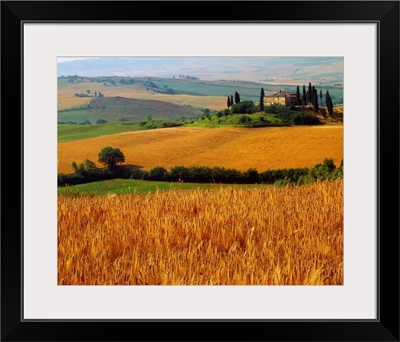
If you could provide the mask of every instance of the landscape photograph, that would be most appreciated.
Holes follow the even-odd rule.
[[[340,57],[155,57],[59,56],[57,62],[57,285],[274,285],[333,286],[344,285],[344,250],[343,199],[344,159],[343,131],[344,125],[344,59]]]

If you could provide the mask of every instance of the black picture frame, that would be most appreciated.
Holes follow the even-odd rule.
[[[399,341],[399,72],[399,1],[393,1],[212,1],[145,1],[1,1],[1,162],[1,341],[259,341]],[[128,321],[108,320],[85,320],[59,321],[46,320],[24,321],[22,317],[22,224],[23,220],[22,115],[22,23],[27,22],[60,22],[64,21],[81,22],[137,21],[152,22],[274,22],[375,22],[379,24],[378,50],[378,152],[378,223],[378,320],[359,319],[330,321],[322,320],[149,320]]]

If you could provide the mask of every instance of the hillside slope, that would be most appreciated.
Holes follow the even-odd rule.
[[[149,170],[157,166],[161,166],[167,169],[178,165],[189,166],[197,165],[206,166],[219,166],[244,171],[250,168],[256,168],[259,172],[271,169],[311,167],[327,158],[333,158],[337,166],[343,158],[343,126],[297,126],[299,127],[260,128],[256,129],[248,128],[220,128],[210,129],[181,127],[125,133],[68,142],[58,144],[58,150],[59,172],[72,172],[71,163],[75,160],[78,164],[86,158],[97,162],[99,151],[106,146],[110,146],[121,149],[126,158],[126,164],[135,165],[145,170]]]
[[[155,100],[146,100],[121,97],[105,97],[103,98],[93,98],[88,106],[83,108],[72,110],[64,110],[58,112],[58,121],[70,121],[81,122],[88,120],[94,123],[99,119],[103,119],[112,122],[116,122],[122,119],[129,121],[137,121],[146,120],[146,117],[149,113],[153,119],[180,119],[184,117],[188,119],[198,117],[201,113],[201,109],[188,105],[179,105],[167,102]]]

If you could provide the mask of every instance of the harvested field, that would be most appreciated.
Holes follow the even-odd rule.
[[[126,158],[125,163],[138,166],[145,170],[149,170],[157,166],[161,166],[167,169],[177,166],[219,166],[244,171],[250,168],[256,168],[259,172],[271,169],[312,167],[326,159],[331,157],[338,166],[343,158],[343,126],[299,126],[297,127],[237,128],[220,128],[212,129],[179,127],[124,133],[62,143],[58,143],[58,172],[68,173],[73,171],[71,165],[73,161],[80,163],[87,159],[97,162],[98,154],[103,147],[110,146],[121,149]]]
[[[93,96],[94,91],[101,92],[107,97],[116,97],[116,96],[146,100],[156,100],[168,102],[179,105],[190,105],[194,107],[208,108],[218,110],[226,108],[226,96],[200,96],[181,94],[167,94],[155,93],[151,91],[147,91],[145,87],[137,84],[131,85],[105,86],[101,83],[83,82],[77,84],[73,84],[62,82],[58,88],[58,110],[62,110],[74,107],[78,107],[90,103],[91,98],[83,98],[75,97],[73,93],[85,93],[86,89],[90,89]]]

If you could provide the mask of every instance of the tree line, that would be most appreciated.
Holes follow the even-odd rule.
[[[322,89],[320,89],[319,94],[317,89],[309,82],[307,91],[305,85],[303,85],[302,94],[300,92],[300,88],[297,84],[296,91],[296,105],[304,107],[310,104],[313,108],[314,113],[318,113],[320,109],[319,107],[318,96],[320,99],[320,103],[322,103],[323,96]],[[227,97],[227,108],[230,109],[234,105],[241,103],[240,95],[236,90],[234,94]],[[329,116],[333,118],[333,106],[332,99],[329,93],[329,90],[327,90],[325,95],[326,105]],[[265,96],[265,92],[264,88],[261,88],[260,93],[260,99],[258,109],[258,111],[264,112],[265,110],[264,100]],[[323,112],[321,114],[325,116]]]
[[[104,180],[119,178],[143,180],[175,182],[206,183],[243,184],[274,184],[281,185],[290,183],[297,184],[311,183],[320,180],[327,180],[343,178],[343,160],[338,168],[334,163],[333,159],[327,158],[320,164],[315,165],[313,168],[297,168],[270,170],[259,172],[253,168],[243,171],[230,168],[219,167],[193,166],[188,167],[182,166],[175,166],[168,171],[164,168],[160,166],[154,168],[149,171],[137,169],[128,169],[117,166],[125,161],[125,157],[119,148],[105,147],[99,152],[99,162],[106,167],[102,168],[97,167],[95,163],[87,159],[79,165],[75,162],[71,163],[74,173],[70,174],[58,174],[58,186],[74,185]]]

